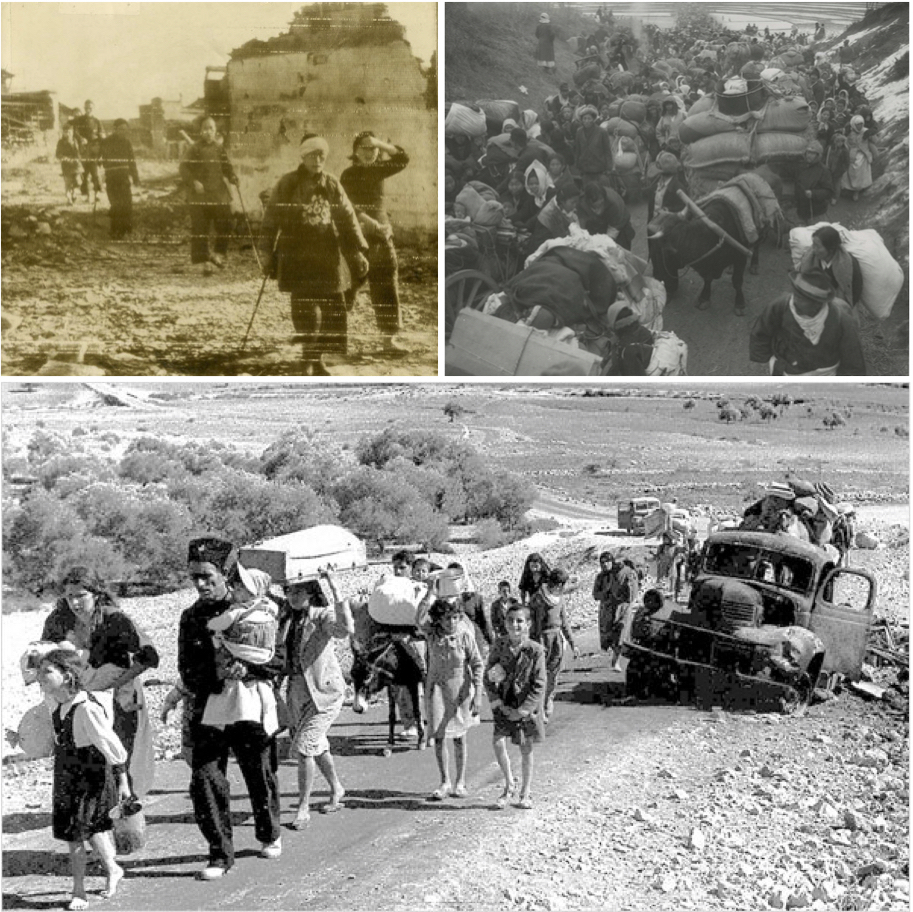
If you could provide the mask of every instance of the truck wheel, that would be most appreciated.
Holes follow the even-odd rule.
[[[793,686],[788,687],[785,695],[780,697],[780,712],[784,715],[804,716],[808,709],[813,689],[807,678],[803,678]]]
[[[625,691],[627,696],[642,699],[650,695],[650,670],[648,664],[642,656],[633,656],[628,662],[625,672]]]

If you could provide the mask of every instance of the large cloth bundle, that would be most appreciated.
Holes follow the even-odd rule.
[[[858,260],[863,277],[862,304],[873,317],[880,320],[886,319],[891,313],[904,282],[903,270],[887,249],[879,233],[874,229],[848,230],[837,222],[830,226],[838,231],[845,250]],[[822,222],[812,226],[795,228],[790,231],[790,251],[795,269],[811,245],[813,232],[830,223]]]
[[[476,102],[476,106],[482,110],[486,117],[488,132],[493,134],[501,131],[504,120],[509,118],[519,122],[520,108],[516,101],[508,100],[481,100]]]
[[[617,131],[619,135],[629,137],[636,140],[639,136],[639,131],[637,125],[616,115],[603,123],[600,126],[611,135]]]
[[[609,86],[613,91],[617,91],[622,88],[626,90],[632,86],[635,80],[634,74],[628,71],[617,71],[610,74],[608,81]]]
[[[774,132],[781,132],[802,133],[807,129],[811,121],[811,112],[807,101],[799,96],[780,99],[774,98],[769,100],[763,111],[763,115],[757,127],[757,133]]]
[[[698,169],[729,163],[746,164],[751,160],[751,137],[747,132],[739,131],[709,136],[692,143],[684,148],[682,160],[686,167]]]
[[[598,80],[602,71],[600,66],[596,61],[583,66],[573,74],[573,81],[578,88],[591,79]]]
[[[721,115],[715,110],[705,110],[688,116],[679,127],[679,136],[683,144],[690,144],[706,137],[736,131],[740,128],[732,119]]]
[[[445,118],[445,136],[467,136],[471,138],[477,138],[486,135],[487,130],[486,114],[476,106],[470,106],[458,103],[453,103]]]
[[[757,133],[755,141],[754,158],[757,163],[798,161],[803,159],[809,143],[804,135],[795,133],[775,132]]]
[[[711,110],[715,107],[715,95],[709,94],[701,97],[690,107],[688,113],[689,117],[699,113]]]
[[[368,605],[368,613],[375,622],[387,625],[403,626],[414,625],[420,596],[417,592],[415,582],[405,577],[384,576],[377,583],[369,598]]]
[[[595,314],[604,315],[616,298],[616,284],[610,272],[596,254],[567,247],[556,247],[518,273],[505,287],[509,300],[516,309],[525,311],[537,307],[552,313],[562,325],[571,326],[592,321]]]
[[[624,101],[621,106],[620,114],[623,119],[636,124],[642,123],[646,118],[646,105],[641,101],[629,100]]]

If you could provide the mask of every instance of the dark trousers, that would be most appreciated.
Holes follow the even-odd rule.
[[[262,843],[271,843],[280,837],[280,798],[276,774],[273,764],[272,737],[267,736],[262,726],[254,722],[238,722],[221,730],[195,722],[193,729],[193,752],[190,790],[196,822],[209,845],[209,863],[230,868],[234,862],[230,800],[230,785],[226,774],[229,751],[234,753],[248,790],[254,817],[256,839]]]
[[[229,240],[232,230],[232,217],[230,205],[221,203],[197,203],[189,205],[191,226],[191,260],[192,264],[207,263],[210,258],[210,230],[214,230],[213,252],[222,256],[227,253]]]
[[[132,214],[132,192],[129,174],[106,174],[106,190],[110,204],[111,236],[119,239],[133,230]]]
[[[90,158],[83,159],[83,171],[81,187],[81,191],[84,196],[88,196],[89,192],[88,181],[91,176],[93,186],[96,193],[101,192],[101,185],[98,168],[98,161]]]
[[[368,280],[370,284],[370,296],[378,329],[382,334],[393,335],[401,329],[400,306],[398,291],[398,264],[395,248],[392,240],[379,238],[370,240],[368,256],[369,264]],[[354,287],[345,293],[346,305],[349,311],[353,307],[358,288]]]
[[[300,339],[305,360],[318,360],[323,353],[347,353],[347,313],[343,294],[326,294],[318,298],[291,293],[291,315],[294,328]]]

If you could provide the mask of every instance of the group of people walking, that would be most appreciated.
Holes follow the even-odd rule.
[[[328,815],[343,808],[345,795],[327,737],[343,706],[347,686],[334,644],[354,637],[353,610],[330,571],[317,580],[284,581],[282,599],[272,593],[269,575],[241,565],[231,542],[205,537],[188,544],[188,571],[198,598],[180,617],[177,644],[179,680],[164,702],[162,720],[181,704],[183,757],[190,767],[190,794],[195,820],[209,848],[199,878],[211,881],[225,876],[236,863],[227,762],[233,753],[250,797],[260,858],[275,859],[282,855],[277,734],[287,727],[298,766],[298,804],[290,829],[299,830],[311,824],[311,797],[318,770],[329,784],[329,798],[317,810]],[[427,560],[402,553],[398,560],[417,583],[415,630],[426,658],[425,710],[441,780],[428,797],[432,802],[467,796],[468,730],[479,723],[482,692],[486,692],[493,717],[493,751],[504,780],[497,807],[532,808],[533,745],[541,741],[554,710],[557,679],[568,650],[578,654],[566,613],[568,574],[533,553],[526,559],[515,596],[509,580],[501,581],[498,596],[486,610],[478,592],[441,590]],[[51,716],[56,734],[53,835],[69,843],[74,881],[70,909],[85,909],[85,841],[92,843],[108,877],[105,895],[114,895],[124,870],[116,863],[110,809],[147,792],[152,776],[143,777],[138,756],[151,750],[147,710],[139,675],[160,663],[158,652],[93,571],[76,567],[63,578],[63,594],[43,628],[41,648],[32,656],[31,673],[55,708]],[[515,776],[508,744],[519,746],[522,772]],[[455,776],[449,768],[452,751],[456,762]]]
[[[322,356],[347,353],[348,319],[360,288],[368,287],[380,338],[379,353],[391,357],[408,354],[410,348],[397,337],[403,326],[398,283],[398,265],[391,222],[384,203],[384,182],[406,168],[410,158],[402,148],[377,137],[370,131],[361,131],[354,139],[350,164],[338,179],[324,170],[330,147],[324,137],[305,132],[299,147],[301,165],[261,195],[266,210],[256,239],[264,280],[276,279],[280,291],[290,294],[292,323],[302,348],[303,375],[330,376]],[[225,267],[230,240],[234,232],[233,193],[240,195],[240,180],[213,118],[202,119],[198,139],[188,146],[180,165],[180,178],[185,192],[190,223],[190,259],[206,277]],[[133,233],[132,188],[141,182],[126,120],[117,119],[110,137],[94,114],[92,101],[86,101],[85,113],[67,123],[55,151],[61,167],[68,202],[75,203],[78,186],[88,200],[91,180],[96,202],[102,187],[98,168],[103,168],[110,206],[111,238],[122,239]]]

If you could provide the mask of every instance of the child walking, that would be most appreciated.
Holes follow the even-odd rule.
[[[115,861],[115,846],[111,836],[112,822],[108,813],[131,794],[126,771],[127,752],[113,729],[113,710],[107,710],[95,695],[87,692],[82,685],[82,662],[74,651],[56,648],[44,656],[39,667],[38,680],[43,692],[58,704],[52,713],[55,736],[52,830],[54,837],[68,843],[73,877],[73,888],[68,910],[83,910],[87,908],[85,884],[86,854],[85,840],[89,841],[101,861],[107,877],[106,887],[101,893],[103,898],[112,898],[125,871]]]
[[[426,610],[427,600],[422,600],[417,613],[417,624],[426,637],[428,666],[426,685],[427,714],[430,736],[434,738],[435,755],[440,774],[440,786],[429,796],[429,800],[440,801],[449,795],[459,798],[467,796],[465,777],[468,752],[466,735],[470,727],[479,723],[478,703],[482,682],[483,667],[472,624],[467,618],[459,601],[438,598]],[[448,743],[452,739],[455,754],[456,780],[451,785]]]
[[[540,644],[530,639],[530,612],[528,607],[515,603],[508,608],[505,623],[508,634],[497,638],[491,649],[484,678],[494,721],[493,745],[495,756],[504,777],[503,791],[497,801],[498,808],[504,808],[512,796],[516,795],[518,783],[513,775],[506,742],[508,737],[521,749],[522,781],[515,806],[522,809],[532,809],[530,793],[533,770],[533,745],[544,738],[543,702],[547,679],[545,652]]]

